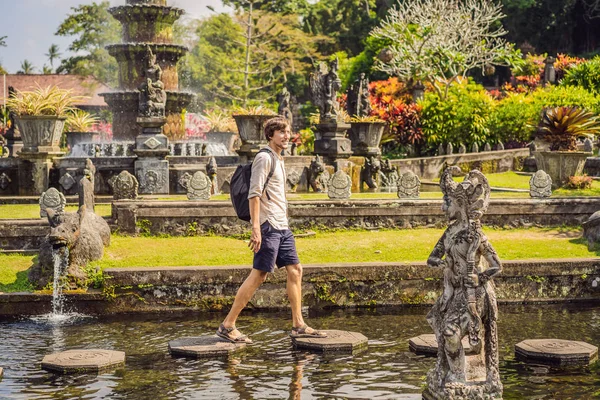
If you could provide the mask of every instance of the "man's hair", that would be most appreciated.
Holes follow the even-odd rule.
[[[281,116],[277,116],[266,121],[264,125],[264,129],[266,140],[270,142],[276,130],[284,130],[291,125],[289,125],[289,121],[285,118]]]

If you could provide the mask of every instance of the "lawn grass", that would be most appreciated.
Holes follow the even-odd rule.
[[[442,229],[424,228],[426,229],[366,231],[357,230],[330,232],[318,232],[316,236],[297,238],[298,253],[303,263],[308,264],[345,262],[405,262],[425,261],[442,233]],[[105,258],[94,264],[102,268],[113,267],[130,267],[191,266],[202,265],[211,266],[252,264],[252,254],[247,247],[247,242],[239,239],[219,237],[176,237],[162,238],[113,236],[111,246],[106,249]],[[586,241],[581,238],[581,230],[573,228],[557,229],[535,228],[506,230],[486,228],[487,235],[503,260],[521,259],[576,258],[596,257],[600,252],[588,252]]]
[[[27,271],[33,263],[36,256],[17,254],[9,254],[11,255],[0,254],[0,292],[12,292],[31,291],[32,288],[27,278]]]
[[[296,238],[299,256],[304,264],[380,262],[425,262],[444,229],[420,228],[409,230],[385,230],[375,231],[355,230],[319,232],[314,236]],[[203,266],[252,265],[252,255],[245,240],[217,236],[194,237],[135,237],[112,235],[111,246],[106,249],[104,258],[92,264],[101,268]],[[584,258],[600,256],[600,250],[590,252],[579,228],[537,228],[503,229],[483,228],[502,260],[568,258]],[[30,290],[26,271],[34,261],[34,256],[16,255],[0,255],[0,291],[10,292]]]
[[[40,219],[40,206],[37,204],[2,204],[0,207],[0,219]],[[95,204],[95,212],[102,217],[111,215],[111,204]],[[74,212],[78,210],[78,205],[67,205],[64,211],[70,212]]]

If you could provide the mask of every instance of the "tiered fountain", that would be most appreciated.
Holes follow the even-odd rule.
[[[167,6],[167,0],[126,0],[126,5],[110,8],[109,12],[122,24],[122,33],[123,43],[106,46],[109,53],[118,60],[119,68],[119,88],[112,92],[101,94],[113,113],[113,139],[117,141],[132,141],[141,133],[141,129],[136,123],[138,108],[138,88],[143,81],[146,49],[149,45],[163,72],[162,81],[167,92],[166,116],[167,120],[162,132],[171,140],[182,139],[185,134],[185,128],[181,113],[193,98],[193,94],[179,91],[177,63],[188,51],[187,47],[173,44],[173,24],[185,12],[181,9]]]

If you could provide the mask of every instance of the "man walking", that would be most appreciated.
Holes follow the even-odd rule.
[[[288,226],[287,214],[286,185],[286,177],[282,153],[288,147],[291,131],[288,121],[281,117],[275,117],[265,123],[264,130],[268,145],[265,151],[259,152],[253,161],[249,192],[248,196],[252,229],[249,247],[254,253],[253,267],[249,275],[239,288],[230,311],[216,332],[218,336],[232,342],[253,343],[248,337],[235,328],[235,324],[239,315],[260,285],[265,281],[268,273],[274,271],[275,267],[287,269],[287,294],[290,302],[292,314],[292,337],[326,337],[326,334],[307,326],[303,319],[301,311],[301,298],[302,269],[296,250],[294,237]],[[272,176],[268,178],[274,161],[275,165]]]

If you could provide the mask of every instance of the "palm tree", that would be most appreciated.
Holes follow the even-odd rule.
[[[52,68],[48,66],[45,63],[43,66],[42,73],[45,74],[52,74],[53,72]]]
[[[4,47],[8,46],[6,44],[6,40],[7,36],[0,36],[0,47]]]
[[[45,54],[48,58],[52,68],[53,66],[53,62],[56,58],[57,60],[61,54],[60,52],[59,54],[59,49],[58,45],[54,44],[52,44],[49,49],[48,51],[49,52]]]
[[[21,69],[16,73],[21,74],[30,74],[34,73],[35,68],[34,67],[31,63],[31,62],[26,59],[21,63]]]

